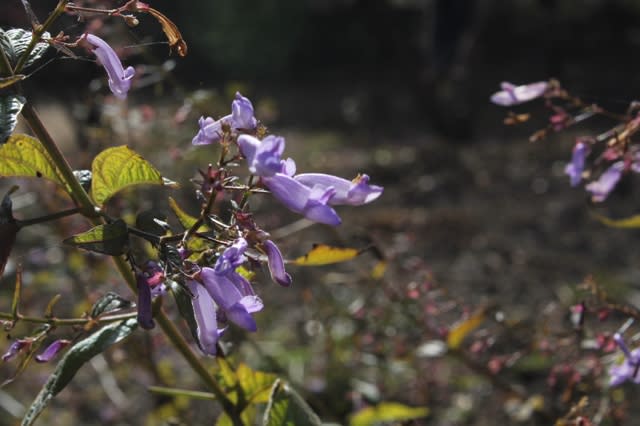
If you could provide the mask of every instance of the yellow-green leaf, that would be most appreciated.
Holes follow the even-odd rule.
[[[262,426],[296,426],[300,425],[311,426],[319,426],[323,425],[320,419],[302,397],[287,383],[279,379],[274,382],[270,395],[269,402],[264,414]]]
[[[635,215],[627,218],[621,219],[614,219],[608,218],[602,215],[594,214],[593,216],[600,222],[605,225],[610,227],[621,228],[640,228],[640,215]]]
[[[12,85],[26,78],[26,76],[22,74],[17,74],[12,76],[4,78],[0,78],[0,89],[11,86]]]
[[[111,197],[119,191],[131,185],[150,184],[163,185],[163,179],[159,171],[137,153],[126,146],[119,146],[106,149],[96,156],[92,165],[92,175],[91,196],[96,203],[101,207]]]
[[[377,262],[373,269],[372,268],[371,277],[374,279],[381,279],[384,275],[386,271],[387,267],[387,262],[383,260]]]
[[[449,332],[447,338],[447,346],[451,349],[455,349],[459,348],[466,336],[478,327],[479,327],[484,320],[486,315],[486,309],[480,308],[468,318],[454,325]]]
[[[6,143],[0,146],[0,177],[19,177],[42,178],[50,180],[65,188],[63,176],[42,144],[36,139],[27,135],[21,134],[14,134],[7,139]]]
[[[117,256],[125,253],[128,242],[128,229],[126,223],[119,219],[111,223],[97,226],[87,231],[64,240],[64,243],[68,244],[90,251],[96,252],[113,256]]]
[[[271,388],[277,377],[273,374],[252,370],[246,363],[241,363],[236,370],[236,375],[243,392],[245,400],[252,404],[264,403],[268,402],[271,391]]]
[[[313,249],[305,255],[297,258],[292,263],[303,266],[314,266],[325,265],[343,262],[350,260],[354,258],[362,252],[360,250],[352,248],[344,248],[334,247],[322,244],[314,245]]]
[[[349,424],[351,426],[371,426],[379,423],[400,422],[427,417],[429,413],[429,409],[425,407],[411,407],[399,403],[387,402],[383,402],[377,405],[365,408],[361,410],[351,417]]]

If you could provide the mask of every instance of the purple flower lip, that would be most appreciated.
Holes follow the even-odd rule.
[[[120,99],[125,99],[131,86],[131,81],[135,74],[134,68],[130,66],[124,69],[118,56],[114,50],[102,39],[92,34],[86,34],[86,40],[92,46],[92,50],[106,71],[108,76],[108,81],[110,89],[115,96]]]
[[[246,157],[249,167],[249,171],[253,174],[264,177],[269,177],[282,170],[281,160],[281,156],[284,151],[285,145],[284,138],[271,135],[266,137],[262,141],[250,135],[242,135],[238,137],[238,145],[242,153]]]
[[[71,341],[62,339],[58,339],[53,342],[40,354],[35,357],[35,360],[40,363],[44,363],[49,361],[55,357],[59,352],[71,343]]]
[[[502,106],[509,106],[518,105],[540,97],[546,92],[549,86],[549,83],[543,81],[534,83],[516,86],[508,82],[501,83],[501,90],[493,94],[490,99],[492,103]]]
[[[15,357],[23,348],[28,347],[33,343],[29,340],[25,339],[20,339],[13,342],[10,346],[6,353],[2,357],[2,361],[7,361]]]
[[[375,200],[383,193],[383,188],[375,185],[369,185],[369,176],[365,174],[359,175],[352,181],[331,175],[318,173],[308,173],[294,176],[295,180],[310,188],[318,187],[327,188],[333,188],[336,192],[329,200],[329,204],[334,205],[351,205],[356,206],[365,204]]]
[[[618,161],[610,166],[600,177],[599,179],[586,185],[586,190],[592,193],[592,202],[600,202],[604,201],[615,187],[620,179],[624,170],[624,161]]]

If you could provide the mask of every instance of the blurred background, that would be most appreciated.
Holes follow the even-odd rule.
[[[129,28],[118,20],[63,18],[55,29],[76,37],[88,28],[108,40],[139,73],[126,104],[110,97],[103,70],[83,51],[77,61],[51,51],[45,68],[32,67],[23,89],[77,168],[89,168],[92,156],[107,146],[130,144],[173,180],[186,182],[215,158],[215,151],[190,147],[199,115],[218,117],[227,114],[236,89],[253,100],[257,115],[273,132],[287,137],[287,154],[296,159],[298,170],[332,173],[350,178],[363,171],[386,189],[379,201],[365,207],[339,210],[345,224],[334,231],[315,225],[294,232],[286,226],[299,219],[266,199],[255,204],[259,221],[276,236],[288,259],[303,254],[316,242],[358,247],[373,244],[381,253],[369,253],[348,264],[314,269],[292,268],[294,286],[289,290],[265,286],[258,289],[267,307],[259,316],[259,333],[248,336],[232,330],[228,337],[232,354],[258,368],[283,374],[301,390],[324,419],[342,423],[359,407],[385,399],[431,408],[431,418],[414,424],[458,425],[551,424],[581,395],[548,388],[547,377],[551,361],[510,366],[506,380],[525,385],[531,394],[544,394],[550,417],[514,409],[506,393],[468,368],[424,346],[440,337],[436,332],[483,304],[492,304],[514,325],[497,349],[505,354],[528,350],[548,336],[550,325],[569,326],[568,307],[579,300],[574,287],[591,273],[612,294],[632,302],[639,299],[640,270],[633,247],[638,232],[606,229],[591,218],[592,211],[627,217],[637,211],[631,179],[620,186],[605,207],[590,206],[583,188],[571,188],[564,169],[577,135],[605,130],[612,123],[594,122],[532,145],[528,135],[547,124],[547,114],[539,103],[515,108],[516,112],[532,112],[532,119],[517,128],[502,125],[507,111],[488,102],[503,80],[519,84],[555,78],[580,98],[623,113],[639,88],[640,2],[626,0],[219,0],[208,2],[154,1],[150,4],[177,24],[190,50],[185,58],[170,56],[161,28],[153,18],[141,15],[139,27]],[[139,333],[135,352],[122,345],[80,375],[73,387],[60,395],[45,415],[90,424],[209,424],[210,404],[149,396],[146,384],[198,387],[197,379],[189,376],[158,333]],[[25,267],[25,310],[41,311],[53,294],[63,293],[59,315],[79,315],[88,306],[80,303],[112,289],[128,294],[99,256],[85,257],[59,243],[61,238],[86,229],[84,221],[71,219],[23,232],[3,278],[4,300],[9,301],[17,262]],[[113,201],[112,210],[126,216],[148,208],[167,212],[166,196],[175,196],[188,211],[198,211],[192,188],[186,183],[179,192],[132,194]],[[0,406],[11,414],[30,402],[52,366],[36,366],[0,392]],[[27,218],[62,205],[54,189],[24,182],[14,200],[17,217]],[[29,27],[20,1],[0,3],[0,27]],[[456,307],[437,319],[429,291],[416,296],[415,289],[440,290]],[[44,0],[31,3],[41,22],[57,2]],[[371,268],[382,257],[389,265],[383,279],[372,279]],[[109,1],[78,1],[78,5],[109,8],[120,4]],[[478,363],[489,363],[491,356],[478,352]],[[5,193],[13,182],[1,182],[0,193]],[[15,424],[15,420],[0,416],[0,424]]]

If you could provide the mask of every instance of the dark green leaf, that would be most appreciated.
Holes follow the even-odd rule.
[[[22,426],[32,425],[40,414],[46,407],[52,398],[65,388],[82,366],[92,358],[108,349],[112,345],[126,338],[133,333],[137,326],[137,319],[133,318],[123,322],[111,324],[104,327],[95,333],[73,345],[61,360],[29,408],[22,422]]]
[[[20,228],[12,214],[12,203],[10,195],[18,189],[18,187],[14,185],[5,196],[0,204],[0,278],[2,276],[18,232]]]
[[[140,212],[136,217],[136,228],[137,228],[147,233],[158,236],[162,236],[166,234],[166,230],[162,223],[166,223],[167,219],[165,215],[157,211],[157,209],[151,209]]]
[[[149,184],[163,185],[163,180],[160,172],[137,153],[126,146],[119,146],[106,149],[96,156],[93,162],[92,167],[93,178],[91,188],[91,196],[96,203],[101,206],[116,193],[121,190],[132,185]]]
[[[122,309],[126,309],[132,307],[132,302],[123,298],[117,294],[113,292],[108,292],[95,302],[92,308],[90,315],[92,318],[96,318],[103,314],[111,312]]]
[[[4,143],[14,131],[17,124],[17,118],[23,107],[26,101],[24,97],[16,95],[5,95],[0,97],[0,144]]]
[[[64,178],[46,150],[38,140],[29,136],[21,134],[15,134],[10,136],[4,145],[0,145],[0,177],[20,177],[43,178],[48,179],[65,188]]]
[[[32,32],[21,28],[14,28],[6,31],[0,30],[0,48],[3,48],[12,66],[16,65],[19,59],[25,52],[32,39]],[[30,54],[28,59],[25,63],[25,68],[31,65],[37,60],[42,57],[50,45],[45,41],[39,41]],[[45,40],[50,38],[50,33],[44,32],[41,38]]]
[[[178,309],[181,316],[186,322],[193,338],[200,348],[202,349],[197,335],[197,324],[196,322],[192,304],[192,299],[191,295],[186,288],[175,282],[170,282],[169,285],[171,292],[175,298]]]
[[[322,422],[300,395],[286,383],[278,378],[272,388],[268,405],[263,418],[263,426],[295,426],[299,425],[316,426],[321,426]]]
[[[87,231],[64,240],[64,243],[72,245],[86,250],[114,256],[125,254],[128,244],[128,229],[126,224],[123,220],[119,219],[111,223],[97,226]]]

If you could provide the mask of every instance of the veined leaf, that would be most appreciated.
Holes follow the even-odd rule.
[[[21,177],[44,178],[52,181],[65,188],[64,181],[61,173],[49,155],[46,150],[38,140],[29,136],[21,134],[14,134],[8,138],[5,144],[0,146],[0,177]]]
[[[16,95],[7,95],[3,96],[0,96],[0,144],[4,143],[14,131],[17,124],[17,117],[26,102],[24,97]]]
[[[0,46],[4,51],[12,66],[16,65],[20,57],[24,54],[32,39],[32,32],[21,28],[14,28],[6,31],[0,30]],[[31,65],[44,55],[50,44],[45,41],[39,41],[30,53],[28,58],[24,65],[25,68]],[[43,40],[50,39],[50,34],[46,31],[42,36]]]
[[[359,255],[362,251],[354,248],[344,248],[334,247],[323,244],[316,244],[308,253],[303,256],[299,257],[293,261],[294,264],[304,266],[318,266],[344,262],[352,259]]]
[[[600,222],[605,225],[610,227],[621,228],[640,228],[640,215],[635,215],[627,218],[619,219],[613,219],[597,214],[592,215]]]
[[[121,190],[132,185],[149,184],[163,185],[163,180],[159,171],[137,153],[126,146],[120,146],[106,149],[96,156],[92,165],[92,171],[91,196],[96,203],[101,206],[116,193]]]
[[[137,327],[137,319],[133,318],[126,321],[111,324],[102,328],[95,333],[78,342],[69,349],[43,387],[29,408],[22,422],[22,426],[28,426],[32,425],[54,396],[64,389],[73,378],[78,370],[93,357],[103,352],[113,345],[130,336]]]
[[[447,346],[451,349],[455,349],[459,348],[466,336],[478,327],[479,327],[486,317],[486,309],[480,308],[470,316],[470,317],[455,325],[451,328],[447,336]]]
[[[111,223],[99,225],[85,232],[66,239],[63,242],[86,250],[113,256],[121,255],[125,253],[128,242],[128,229],[126,224],[123,220],[119,219]]]
[[[284,381],[277,379],[272,388],[268,405],[263,418],[262,426],[295,426],[299,425],[314,426],[321,426],[322,422],[300,395]]]
[[[422,418],[426,417],[429,413],[429,409],[425,407],[410,407],[402,404],[389,402],[383,402],[375,406],[367,407],[359,411],[350,418],[349,426],[372,426],[376,424],[383,423],[400,422]]]

